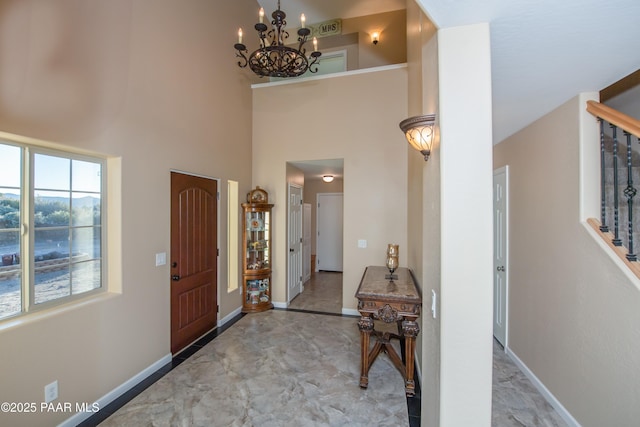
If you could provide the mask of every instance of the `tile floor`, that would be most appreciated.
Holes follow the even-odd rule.
[[[289,310],[277,310],[245,316],[239,315],[224,326],[211,333],[180,354],[169,364],[80,425],[129,426],[147,425],[160,426],[268,426],[371,425],[371,419],[377,420],[374,425],[407,426],[420,426],[420,393],[410,399],[404,397],[401,377],[384,354],[372,366],[369,389],[363,391],[358,387],[359,371],[359,334],[353,317],[340,315],[342,304],[342,274],[321,272],[313,275],[304,292],[293,300]],[[517,427],[528,426],[565,427],[565,423],[509,358],[498,343],[494,342],[492,423],[494,427]]]

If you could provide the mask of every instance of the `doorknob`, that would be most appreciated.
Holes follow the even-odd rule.
[[[180,276],[178,275],[172,275],[172,280],[174,281],[178,281],[180,280]]]
[[[289,249],[290,252],[294,252],[294,249],[292,248]]]
[[[503,266],[498,266],[497,269],[497,271],[503,272],[505,271],[505,267]]]

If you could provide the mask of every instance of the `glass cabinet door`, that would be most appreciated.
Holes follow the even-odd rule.
[[[249,211],[245,213],[246,217],[246,252],[246,270],[261,270],[270,268],[270,236],[269,231],[270,223],[269,212],[265,211]]]
[[[250,305],[254,305],[262,303],[270,303],[269,286],[270,277],[265,277],[260,279],[249,279],[245,281],[246,291],[246,299],[245,304]]]

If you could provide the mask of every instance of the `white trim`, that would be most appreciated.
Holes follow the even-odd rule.
[[[407,68],[407,63],[397,64],[375,67],[328,74],[303,78],[291,79],[280,81],[264,83],[252,84],[250,88],[254,89],[273,86],[293,84],[318,80],[337,77],[341,77],[361,74],[384,71],[403,68]]]
[[[273,306],[276,308],[286,309],[288,307],[288,303],[284,302],[278,302],[272,301]]]
[[[342,310],[342,314],[345,315],[352,315],[359,316],[361,315],[359,311],[355,309],[344,308],[343,306]]]
[[[100,409],[104,409],[109,404],[133,388],[142,381],[157,371],[164,366],[172,361],[172,357],[171,354],[167,354],[134,376],[100,398],[94,403],[98,404]],[[72,427],[77,425],[92,416],[95,413],[89,412],[79,412],[69,418],[58,425],[58,427]]]
[[[241,313],[241,307],[238,307],[226,316],[219,321],[217,326],[218,328],[224,325],[230,321],[236,316]]]
[[[515,364],[525,375],[528,378],[547,401],[558,413],[565,422],[571,427],[582,427],[578,422],[561,403],[546,387],[513,351],[509,348],[505,346],[505,351]]]

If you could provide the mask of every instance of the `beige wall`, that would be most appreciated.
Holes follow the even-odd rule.
[[[251,94],[247,72],[234,65],[232,45],[239,25],[249,28],[257,6],[254,1],[213,2],[206,0],[175,1],[159,0],[92,2],[77,0],[0,0],[0,130],[59,143],[73,150],[82,150],[121,159],[122,190],[118,200],[123,210],[120,236],[122,253],[111,261],[122,261],[121,293],[91,298],[86,302],[23,317],[16,321],[0,323],[0,401],[42,402],[44,385],[58,379],[61,402],[93,402],[169,353],[169,265],[155,267],[155,252],[169,252],[169,215],[170,169],[177,169],[220,179],[220,239],[219,280],[221,318],[240,306],[239,292],[226,293],[226,179],[239,180],[241,198],[251,188]],[[38,414],[26,415],[0,414],[0,425],[21,426],[55,425],[71,414]],[[111,277],[111,289],[118,288],[117,277]]]
[[[343,308],[354,310],[356,306],[355,291],[366,266],[383,263],[387,242],[399,242],[401,250],[406,247],[407,161],[407,145],[397,127],[407,113],[407,90],[406,67],[400,67],[355,75],[316,79],[279,85],[261,85],[253,91],[254,112],[253,131],[253,181],[269,191],[274,203],[274,249],[273,296],[274,302],[283,304],[286,300],[286,188],[286,161],[344,158],[344,277]],[[368,239],[368,249],[357,249],[357,239]],[[408,258],[401,256],[400,263],[405,266]]]
[[[406,49],[407,44],[406,33],[406,10],[396,11],[353,18],[343,20],[343,34],[358,33],[357,68],[367,68],[391,64],[405,63],[407,58]],[[371,34],[376,31],[380,33],[379,43],[374,45],[371,40]]]
[[[637,425],[640,414],[640,369],[640,281],[630,278],[584,224],[580,213],[581,193],[598,192],[597,179],[595,188],[581,186],[580,176],[589,179],[599,174],[598,163],[591,162],[590,170],[581,172],[580,161],[586,154],[597,158],[598,143],[596,121],[583,119],[587,96],[573,99],[498,145],[494,148],[494,168],[509,165],[509,186],[510,234],[508,346],[583,427],[608,425],[625,426]],[[591,138],[591,144],[580,147],[581,138]],[[585,206],[584,211],[597,212],[593,206]]]
[[[439,421],[440,318],[433,319],[430,312],[432,290],[440,295],[440,158],[439,141],[435,142],[429,162],[425,162],[421,154],[411,148],[408,154],[408,266],[413,270],[422,289],[423,304],[421,333],[417,337],[417,359],[422,376],[421,380],[422,394],[422,425],[437,426]],[[434,113],[438,113],[438,72],[436,28],[413,0],[408,0],[407,5],[407,26],[409,86],[409,116]]]

